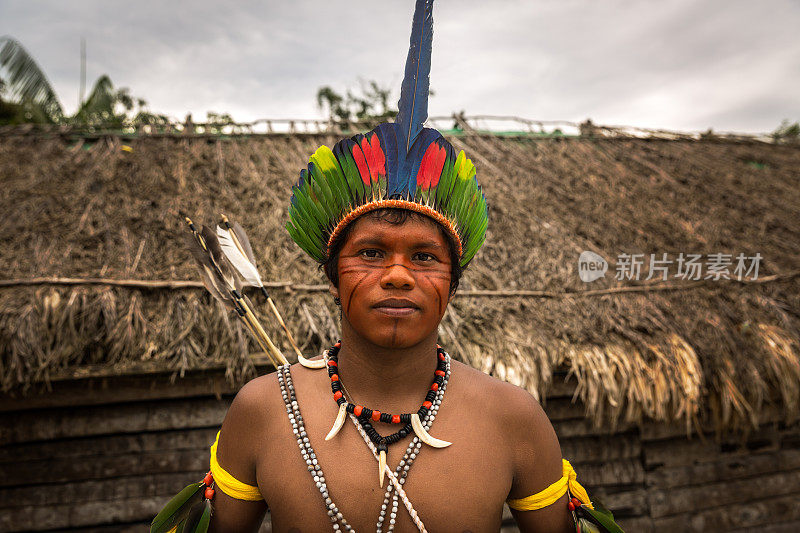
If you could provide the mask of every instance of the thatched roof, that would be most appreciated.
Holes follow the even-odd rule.
[[[578,393],[594,419],[713,420],[720,428],[745,427],[778,413],[783,419],[797,417],[800,400],[800,177],[800,148],[753,142],[575,138],[556,140],[469,135],[450,138],[474,160],[491,207],[487,243],[471,266],[441,326],[441,342],[456,358],[543,396],[557,368],[569,370],[579,382]],[[336,137],[310,134],[261,136],[221,139],[181,136],[122,140],[111,136],[89,141],[21,135],[0,137],[1,275],[6,281],[39,278],[99,278],[113,280],[197,280],[194,267],[182,245],[186,232],[180,213],[209,224],[223,212],[248,228],[265,279],[285,283],[273,295],[306,352],[314,354],[337,337],[337,317],[320,270],[291,242],[284,228],[289,187],[318,145],[335,143]],[[203,289],[195,287],[136,287],[135,283],[64,285],[35,282],[31,284],[0,283],[0,382],[4,391],[19,391],[32,383],[80,373],[87,368],[119,372],[143,367],[182,370],[223,362],[235,381],[254,375],[249,353],[259,350],[233,318],[212,304]],[[649,282],[615,281],[614,264],[619,253],[669,253],[673,258],[679,253],[761,253],[759,281]],[[606,278],[586,285],[577,276],[577,258],[583,249],[600,253],[611,263]],[[266,328],[288,353],[290,347],[273,323]]]

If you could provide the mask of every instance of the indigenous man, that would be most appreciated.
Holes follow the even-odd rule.
[[[342,339],[338,357],[338,374],[353,403],[391,413],[416,412],[437,368],[437,328],[460,274],[450,237],[434,220],[412,211],[373,211],[358,218],[333,254],[328,269],[332,293],[342,304]],[[431,432],[453,444],[439,450],[422,444],[403,487],[429,532],[499,531],[504,501],[537,493],[562,478],[561,452],[553,428],[537,402],[524,390],[498,380],[453,360],[447,387]],[[219,489],[214,496],[213,531],[255,531],[269,505],[274,531],[326,531],[332,521],[290,429],[276,373],[250,381],[237,395],[222,426],[217,453],[218,463],[239,481],[258,487],[265,500],[256,502],[233,499]],[[355,531],[371,531],[384,510],[384,532],[393,521],[397,532],[418,531],[402,504],[394,511],[384,504],[384,489],[379,487],[376,462],[356,428],[348,424],[330,441],[323,440],[337,414],[337,404],[332,400],[329,374],[294,365],[290,369],[305,429],[324,471],[329,495]],[[575,532],[565,493],[553,504],[537,511],[513,511],[522,532]],[[397,465],[414,436],[413,432],[387,449],[387,464]]]
[[[488,211],[471,162],[455,150],[437,131],[421,126],[426,119],[432,31],[432,0],[418,0],[397,120],[315,152],[293,191],[287,227],[294,240],[324,267],[332,294],[341,311],[341,341],[316,360],[279,368],[278,372],[251,381],[236,396],[212,450],[212,470],[215,486],[211,531],[256,531],[269,507],[274,531],[393,531],[474,532],[499,531],[504,501],[508,501],[522,532],[575,532],[574,506],[591,504],[562,456],[554,430],[536,400],[524,390],[491,377],[454,360],[437,344],[438,326],[464,269],[484,241]]]

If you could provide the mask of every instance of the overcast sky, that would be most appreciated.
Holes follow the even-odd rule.
[[[430,115],[446,115],[463,109],[469,114],[517,115],[531,119],[581,121],[588,117],[599,123],[688,130],[773,131],[783,119],[800,120],[800,3],[796,0],[648,0],[438,0],[434,12],[435,25]],[[228,112],[239,122],[262,118],[322,118],[314,97],[319,86],[330,85],[340,91],[356,86],[359,78],[372,79],[394,88],[396,101],[408,46],[413,0],[344,1],[308,0],[246,2],[174,1],[0,1],[0,35],[14,36],[36,58],[56,89],[67,112],[75,111],[78,91],[80,37],[87,39],[87,86],[103,73],[149,102],[151,110],[182,119],[188,111],[201,120],[207,111]]]

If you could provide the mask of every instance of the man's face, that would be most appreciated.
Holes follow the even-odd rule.
[[[356,221],[339,255],[338,266],[339,288],[331,287],[331,292],[342,300],[343,328],[348,326],[366,341],[384,348],[407,348],[417,345],[435,333],[449,300],[451,269],[448,242],[435,222],[424,217],[409,217],[403,224],[395,224],[365,215]]]

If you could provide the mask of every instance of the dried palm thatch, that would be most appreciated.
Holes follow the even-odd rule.
[[[751,142],[620,139],[539,140],[470,134],[449,139],[474,160],[491,206],[487,244],[472,264],[440,327],[441,341],[455,357],[543,397],[557,369],[566,369],[578,380],[577,394],[597,422],[712,419],[720,429],[752,427],[771,415],[794,421],[800,412],[800,253],[800,148]],[[0,138],[2,269],[5,280],[51,277],[163,280],[195,280],[194,268],[182,244],[184,211],[210,223],[222,211],[244,224],[255,246],[263,279],[287,283],[272,295],[304,350],[313,354],[338,337],[338,312],[323,289],[323,273],[291,242],[283,227],[290,184],[315,148],[338,140],[327,135],[268,135],[225,140],[169,137],[122,140],[116,136],[90,140],[18,135]],[[35,284],[0,284],[0,384],[5,392],[20,392],[32,384],[98,367],[123,373],[144,363],[179,372],[215,363],[226,365],[231,380],[241,381],[255,374],[249,354],[259,349],[239,325],[196,287]],[[621,253],[761,253],[760,277],[776,276],[766,283],[699,282],[674,290],[609,291],[582,297],[581,291],[625,286],[613,278],[615,258]],[[577,276],[577,258],[582,250],[593,250],[608,259],[610,275],[587,286]],[[264,319],[268,334],[290,350],[277,325]],[[255,292],[251,297],[266,317],[264,303]],[[512,292],[525,289],[542,291],[522,296]]]

